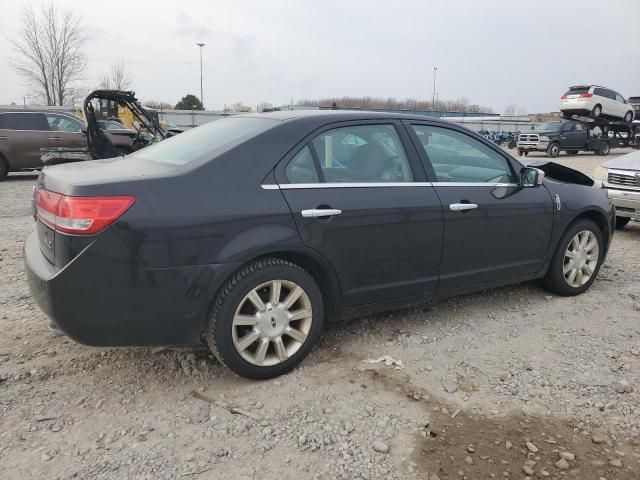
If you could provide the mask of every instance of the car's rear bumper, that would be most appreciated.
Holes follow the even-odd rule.
[[[579,111],[586,111],[591,112],[597,102],[577,99],[572,100],[565,100],[561,101],[560,106],[560,110],[564,112]]]
[[[607,188],[607,190],[609,197],[616,208],[616,215],[620,217],[628,217],[636,220],[640,220],[640,191],[623,190],[612,188]]]
[[[24,245],[24,260],[30,289],[38,305],[53,322],[68,336],[83,344],[101,346],[148,345],[188,345],[199,341],[208,309],[215,292],[237,265],[231,264],[162,268],[145,268],[114,232],[106,230],[95,241],[62,269],[57,269],[42,255],[35,230],[30,234]]]

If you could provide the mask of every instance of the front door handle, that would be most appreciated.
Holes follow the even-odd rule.
[[[342,210],[336,209],[308,209],[306,210],[302,210],[301,213],[302,217],[309,218],[313,218],[328,217],[342,214]]]
[[[0,140],[6,140],[7,138],[7,136],[0,136]]]
[[[450,204],[449,207],[451,211],[466,211],[475,209],[479,208],[477,204],[469,203],[453,203],[455,204]]]
[[[63,140],[62,139],[61,137],[50,137],[50,140],[59,141]]]

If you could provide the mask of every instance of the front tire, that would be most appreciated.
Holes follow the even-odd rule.
[[[560,147],[558,143],[551,143],[548,148],[547,150],[547,154],[551,157],[553,158],[557,158],[559,156],[560,152]]]
[[[324,311],[321,292],[313,278],[299,266],[279,258],[267,258],[250,263],[232,275],[216,296],[205,332],[206,343],[219,361],[241,376],[252,379],[267,379],[281,375],[293,369],[304,359],[318,339],[322,328]]]
[[[586,219],[580,219],[570,226],[559,241],[547,272],[542,281],[544,287],[554,293],[564,296],[571,296],[580,294],[589,288],[597,276],[604,256],[604,247],[603,234],[599,228],[593,221]]]
[[[624,117],[624,121],[626,122],[630,122],[632,121],[634,116],[633,111],[627,111]]]
[[[616,229],[621,230],[629,223],[630,219],[629,217],[623,217],[617,216],[616,219]]]
[[[599,151],[599,155],[602,156],[606,156],[608,155],[610,151],[610,147],[609,143],[605,142],[604,141]]]

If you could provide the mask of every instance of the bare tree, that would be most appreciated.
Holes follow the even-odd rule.
[[[60,10],[52,3],[42,6],[38,12],[31,7],[25,7],[22,12],[22,30],[17,39],[9,39],[16,54],[12,61],[12,68],[25,79],[30,86],[34,97],[48,105],[62,105],[71,100],[74,82],[80,78],[86,66],[86,56],[84,52],[85,39],[82,28],[80,17],[70,10]]]
[[[411,110],[427,110],[432,109],[442,111],[465,112],[476,112],[493,113],[491,108],[469,103],[469,99],[463,97],[455,100],[436,101],[435,107],[431,101],[421,100],[410,98],[402,100],[398,100],[392,97],[387,98],[371,97],[366,96],[364,97],[354,97],[328,98],[316,100],[310,99],[303,99],[298,101],[298,105],[309,106],[316,106],[329,107],[335,104],[337,108],[378,109]]]
[[[120,59],[113,65],[109,71],[105,72],[101,75],[100,87],[105,89],[126,90],[130,87],[132,81],[132,77],[127,68],[124,60]]]
[[[503,115],[512,116],[516,114],[516,112],[517,106],[514,104],[510,104],[506,106],[503,113],[505,114]]]
[[[148,100],[143,102],[143,105],[150,108],[167,110],[165,109],[172,109],[174,108],[173,104],[167,103],[167,102],[152,100]]]

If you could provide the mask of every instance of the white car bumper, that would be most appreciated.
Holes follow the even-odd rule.
[[[616,208],[616,215],[620,217],[628,217],[636,220],[640,220],[640,191],[619,190],[611,187],[606,184],[608,195]]]
[[[595,105],[594,101],[584,98],[576,98],[574,99],[565,99],[561,100],[560,107],[560,111],[572,111],[576,110],[591,111]]]

